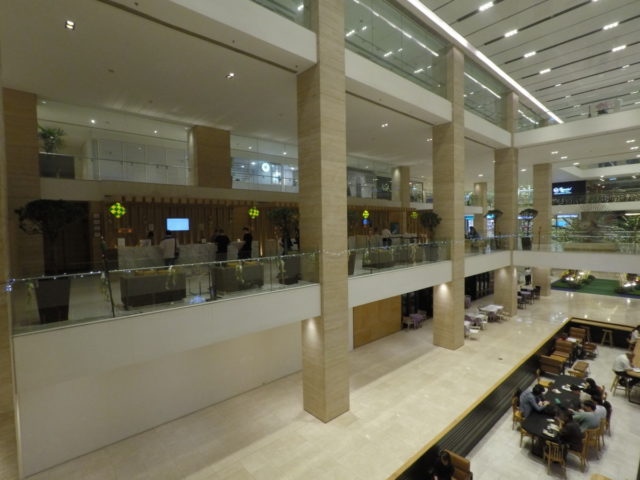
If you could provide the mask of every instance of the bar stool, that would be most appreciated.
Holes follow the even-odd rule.
[[[601,345],[605,345],[605,342],[607,342],[609,346],[613,346],[612,335],[612,330],[607,329],[603,329],[603,333],[601,341]]]

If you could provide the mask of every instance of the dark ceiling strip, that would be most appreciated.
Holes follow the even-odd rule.
[[[478,9],[476,9],[471,12],[461,17],[460,17],[450,24],[452,25],[456,23],[461,22],[479,13],[480,13]],[[494,6],[504,1],[505,0],[493,0],[493,2]]]
[[[610,49],[602,52],[582,58],[563,64],[557,66],[551,67],[551,71],[557,70],[561,68],[569,66],[583,61],[592,59],[605,54],[614,53]],[[537,76],[540,73],[534,73],[521,77],[521,79],[525,79]],[[640,44],[640,40],[626,45],[626,49],[637,44]]]
[[[121,10],[157,24],[192,37],[215,45],[251,58],[261,62],[291,73],[298,74],[296,70],[290,68],[265,59],[250,53],[228,45],[201,34],[196,33],[164,21],[135,9],[110,0],[94,0]]]
[[[618,66],[613,68],[588,75],[561,82],[562,85],[566,85],[575,82],[583,80],[591,77],[596,76],[615,71],[623,69],[622,67]],[[552,86],[543,87],[539,89],[535,90],[535,92],[538,92],[550,89],[555,88],[555,85],[550,85]],[[640,61],[634,62],[628,65],[631,66],[639,65]]]
[[[523,31],[538,25],[547,21],[549,21],[560,16],[564,14],[591,3],[591,1],[586,1],[582,3],[569,8],[550,16],[544,18],[533,23],[527,25],[518,29],[519,33]],[[496,42],[504,38],[504,36],[500,36],[490,40],[482,45],[485,46]]]
[[[571,94],[571,98],[584,94],[593,92],[604,89],[626,84],[630,82],[626,81],[613,83],[608,85],[595,88]],[[566,96],[556,98],[545,101],[548,103],[552,102],[566,99]],[[614,98],[617,98],[624,95],[617,94]],[[592,104],[592,101],[588,102]],[[634,81],[637,79],[633,79]],[[627,95],[629,94],[624,94]]]

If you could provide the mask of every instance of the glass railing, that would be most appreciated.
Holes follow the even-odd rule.
[[[252,0],[256,3],[298,24],[307,28],[311,27],[309,6],[311,0]]]
[[[447,43],[411,17],[408,13],[386,0],[345,0],[345,40],[347,48],[431,91],[441,96],[445,96],[446,57]]]
[[[640,192],[635,192],[621,192],[599,193],[594,193],[583,195],[559,196],[552,197],[552,205],[569,205],[595,203],[626,202],[640,201]]]
[[[63,155],[40,153],[40,177],[90,180],[119,181],[179,185],[188,185],[191,181],[191,169],[187,164],[187,160],[183,158],[175,162],[162,160],[155,161],[151,159],[148,161],[128,160],[93,157],[75,157],[71,155]]]
[[[465,108],[472,111],[476,114],[488,121],[500,127],[505,128],[505,124],[506,102],[508,91],[504,85],[494,78],[487,72],[468,58],[465,58],[464,87],[464,98]]]
[[[500,236],[471,238],[465,239],[465,256],[470,256],[494,253],[499,251],[508,250],[510,247],[510,240],[513,236],[505,235]]]
[[[599,253],[640,254],[640,232],[635,232],[615,230],[610,230],[596,235],[587,233],[574,232],[570,233],[562,232],[553,234],[549,236],[520,237],[516,244],[516,250],[527,250],[553,252],[578,252]]]
[[[108,319],[232,298],[311,284],[318,282],[318,253],[301,254],[226,261],[126,269],[14,279],[4,286],[12,297],[13,333],[17,334]]]
[[[445,241],[426,243],[412,243],[392,246],[359,248],[349,250],[349,276],[355,276],[365,275],[393,269],[399,269],[419,265],[450,260],[450,243]]]

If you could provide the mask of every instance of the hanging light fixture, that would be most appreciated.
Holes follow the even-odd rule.
[[[254,219],[259,216],[260,212],[257,208],[256,206],[252,206],[248,211],[248,214],[251,219]]]
[[[109,207],[109,212],[115,217],[119,219],[120,218],[126,214],[126,209],[120,202],[116,202]]]

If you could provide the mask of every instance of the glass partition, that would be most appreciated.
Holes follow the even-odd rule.
[[[445,96],[446,55],[447,43],[411,17],[411,15],[388,0],[345,0],[345,32],[346,48],[353,51],[441,96]]]
[[[517,125],[516,127],[518,131],[522,131],[529,130],[548,125],[546,118],[536,112],[525,105],[521,103],[518,107]]]
[[[309,8],[310,0],[252,0],[256,3],[298,24],[307,28],[310,28],[310,21]]]
[[[640,253],[640,236],[639,232],[615,229],[611,229],[594,234],[586,230],[582,231],[568,231],[559,228],[551,236],[535,235],[531,238],[521,237],[517,243],[516,249],[555,252],[578,252],[601,253],[631,254],[636,255]]]
[[[349,276],[355,276],[366,275],[388,270],[405,268],[418,265],[450,260],[450,242],[415,243],[407,243],[389,246],[372,246],[365,248],[349,249]]]
[[[509,91],[503,84],[470,59],[465,56],[464,88],[465,108],[472,111],[486,120],[502,128],[506,127],[506,98]]]
[[[318,282],[318,253],[299,254],[248,259],[112,270],[19,279],[13,279],[4,287],[12,295],[13,333],[17,334],[173,308],[308,285]]]

